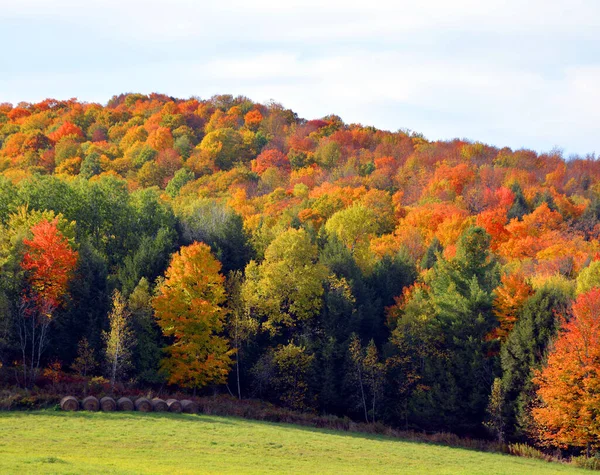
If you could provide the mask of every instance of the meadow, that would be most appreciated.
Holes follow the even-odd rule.
[[[0,473],[79,474],[127,474],[268,473],[338,473],[493,474],[534,474],[585,473],[582,469],[530,459],[368,435],[205,415],[118,413],[68,413],[52,411],[0,412]]]

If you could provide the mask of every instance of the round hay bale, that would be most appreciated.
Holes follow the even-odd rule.
[[[169,412],[177,413],[181,413],[182,411],[182,406],[180,402],[178,400],[174,399],[169,399],[166,401],[168,408]]]
[[[197,414],[199,411],[199,407],[197,403],[193,401],[189,400],[182,400],[181,403],[182,408],[182,412],[189,414]]]
[[[117,404],[113,398],[111,397],[104,397],[99,400],[101,410],[104,412],[112,412],[116,410],[117,408]]]
[[[100,407],[100,404],[97,398],[93,396],[88,396],[82,400],[82,408],[87,411],[98,411]]]
[[[168,407],[167,403],[163,400],[159,398],[153,398],[151,402],[152,402],[152,406],[154,411],[157,412],[166,412],[168,411]]]
[[[119,411],[134,411],[134,405],[133,401],[129,398],[125,397],[122,397],[118,399],[117,403],[117,407]]]
[[[135,407],[137,411],[142,412],[151,412],[152,410],[152,404],[147,398],[141,397],[135,400]]]
[[[71,396],[66,396],[62,398],[60,402],[60,406],[63,411],[77,411],[79,408],[79,403],[77,399],[75,397]]]

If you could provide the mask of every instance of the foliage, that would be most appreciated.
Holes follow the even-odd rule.
[[[106,346],[105,351],[106,360],[110,377],[111,386],[114,387],[118,377],[122,375],[131,365],[131,355],[132,347],[135,343],[131,327],[131,313],[127,308],[125,299],[119,291],[115,289],[112,299],[112,309],[108,317],[109,323],[109,331],[103,333],[103,338]]]
[[[505,395],[505,409],[510,436],[523,438],[530,427],[529,412],[534,396],[534,390],[532,382],[532,371],[541,367],[545,360],[547,349],[556,335],[562,318],[567,318],[570,299],[560,288],[548,286],[539,290],[525,302],[514,328],[501,350],[501,364],[503,372],[502,377]]]
[[[543,367],[562,318],[568,320],[571,301],[597,287],[600,250],[600,162],[590,156],[565,159],[557,152],[541,154],[462,140],[432,141],[406,129],[392,132],[345,122],[335,115],[307,121],[277,102],[258,104],[243,96],[181,99],[160,94],[118,94],[105,105],[50,99],[39,102],[0,105],[0,382],[31,386],[37,370],[61,362],[61,371],[50,370],[54,376],[68,374],[62,368],[77,368],[78,344],[86,339],[88,356],[103,354],[102,332],[108,330],[112,291],[120,291],[130,318],[133,346],[126,377],[141,390],[165,383],[161,365],[182,377],[181,387],[214,384],[215,392],[237,392],[238,398],[254,394],[273,402],[356,418],[375,420],[398,426],[486,435],[483,422],[494,422],[496,437],[502,424],[506,441],[535,441],[529,434],[536,399],[532,373]],[[161,332],[152,302],[157,288],[165,290],[165,270],[183,246],[193,246],[204,242],[228,278],[226,295],[210,302],[202,331],[180,316],[195,313],[181,302],[176,327],[169,322]],[[27,247],[34,239],[32,228],[53,222],[66,256],[75,253],[56,274]],[[183,378],[184,367],[171,367],[174,349],[187,345],[186,354],[201,354],[196,373],[213,373],[201,381]],[[287,367],[286,352],[311,361],[302,371],[302,385],[283,382],[275,355]],[[364,400],[359,395],[355,365],[349,355],[353,333],[360,343]],[[365,367],[367,352],[380,379]],[[29,373],[13,371],[26,358]],[[218,355],[213,369],[207,369],[210,354]],[[37,245],[40,257],[52,246]]]
[[[600,445],[600,427],[597,416],[600,379],[598,364],[600,357],[600,289],[593,289],[586,293],[580,294],[572,308],[573,316],[568,322],[564,322],[562,330],[548,355],[547,365],[542,369],[535,372],[533,383],[537,385],[537,395],[540,399],[540,406],[533,408],[533,417],[538,429],[538,435],[545,443],[567,447],[584,447],[598,449]]]
[[[260,320],[263,329],[275,334],[286,328],[292,328],[316,316],[321,307],[321,297],[323,293],[323,281],[326,276],[326,268],[321,264],[316,262],[318,248],[310,242],[308,234],[303,230],[291,229],[279,235],[270,245],[265,252],[265,258],[261,265],[252,260],[245,269],[246,280],[242,288],[242,295],[251,314]],[[293,282],[293,286],[288,285]]]
[[[158,321],[164,335],[172,339],[173,343],[165,349],[168,356],[162,361],[162,368],[168,375],[169,383],[191,388],[199,388],[212,383],[221,383],[226,379],[231,363],[228,341],[220,335],[223,328],[225,311],[221,305],[225,299],[224,278],[219,272],[222,266],[212,255],[208,246],[202,243],[195,243],[189,246],[183,247],[173,257],[165,275],[165,280],[159,284],[156,297],[151,301]]]

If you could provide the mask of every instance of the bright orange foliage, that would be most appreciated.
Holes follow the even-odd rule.
[[[80,127],[66,120],[57,130],[49,134],[48,137],[57,143],[61,138],[68,136],[84,137],[83,132]]]
[[[57,219],[52,221],[42,220],[31,228],[32,240],[24,240],[26,249],[21,266],[28,273],[29,293],[27,298],[32,300],[40,313],[50,318],[53,309],[60,305],[65,294],[75,266],[77,262],[78,253],[71,248],[67,240],[57,228]]]
[[[165,127],[159,127],[148,135],[147,143],[156,150],[160,151],[172,148],[174,143],[172,134],[169,128]]]
[[[263,119],[263,117],[260,111],[255,108],[247,113],[244,117],[245,126],[252,130],[256,130],[260,124]]]
[[[548,364],[543,370],[537,371],[533,382],[539,386],[537,392],[542,406],[533,409],[533,417],[538,427],[538,436],[544,442],[550,445],[581,447],[600,447],[600,419],[598,415],[600,403],[600,289],[596,288],[579,296],[573,307],[573,318],[563,325],[562,331],[548,357]]]
[[[517,320],[518,313],[527,299],[533,294],[533,288],[527,282],[522,275],[518,273],[512,274],[504,274],[501,278],[501,286],[496,289],[496,297],[494,301],[494,312],[500,325],[494,329],[493,333],[490,337],[501,341],[505,341]]]
[[[507,223],[507,212],[505,208],[500,207],[484,211],[477,216],[477,225],[483,227],[492,238],[491,245],[492,250],[496,251],[501,244],[507,240],[510,234],[505,227]]]

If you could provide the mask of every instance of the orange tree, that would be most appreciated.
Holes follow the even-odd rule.
[[[165,280],[160,283],[153,305],[159,325],[165,336],[172,338],[172,344],[166,348],[167,357],[161,362],[161,367],[168,375],[169,383],[189,388],[199,388],[211,383],[224,383],[231,364],[231,352],[227,340],[219,335],[223,327],[225,311],[221,305],[225,300],[224,277],[220,274],[221,264],[212,255],[208,245],[196,242],[189,246],[183,247],[174,255],[165,275]]]
[[[533,409],[533,415],[540,439],[547,444],[563,447],[586,447],[589,454],[589,448],[600,448],[600,288],[595,288],[579,296],[572,308],[573,316],[569,322],[563,325],[563,329],[548,357],[548,365],[536,373],[533,382],[538,385],[537,394],[540,400],[540,406]]]

